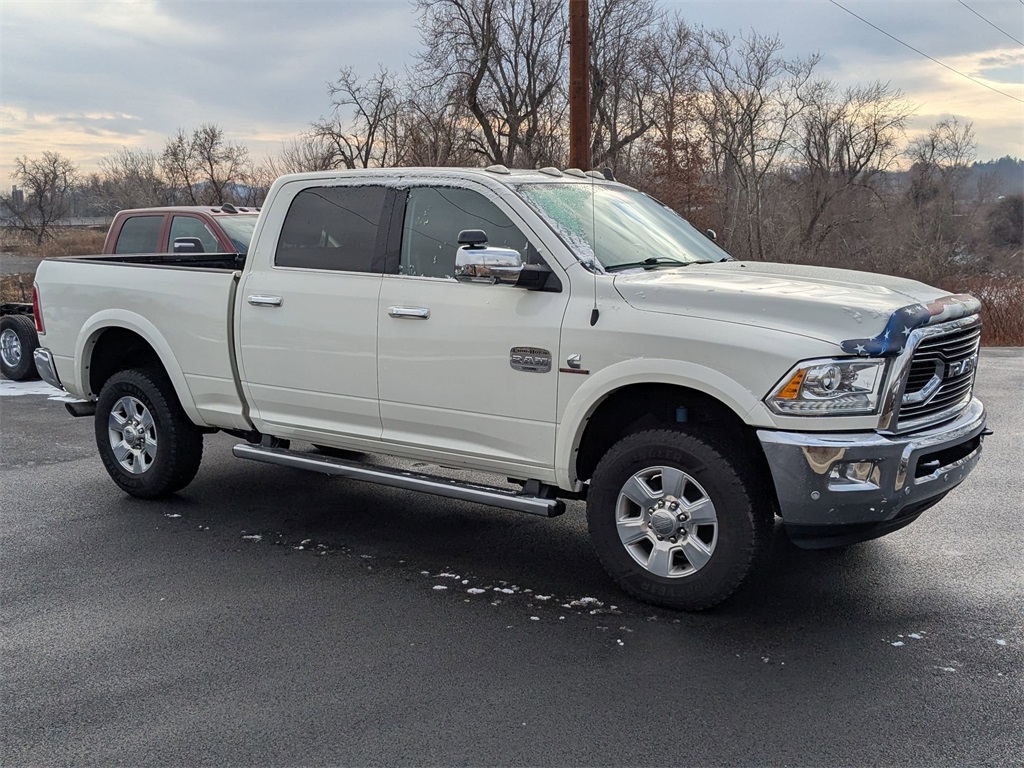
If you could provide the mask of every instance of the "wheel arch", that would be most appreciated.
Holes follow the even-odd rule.
[[[613,444],[629,433],[642,429],[661,428],[692,429],[718,442],[739,442],[748,454],[763,463],[763,453],[753,431],[745,422],[744,415],[758,404],[749,391],[720,372],[675,361],[644,360],[644,372],[628,370],[617,376],[605,375],[603,381],[592,380],[578,390],[566,409],[559,429],[556,466],[559,477],[567,479],[570,487],[575,488],[590,478],[599,460]]]
[[[75,367],[79,390],[92,398],[97,398],[104,383],[117,372],[132,368],[158,368],[167,376],[183,409],[194,424],[205,425],[197,410],[185,377],[167,341],[152,323],[138,315],[116,311],[96,313],[82,328],[75,349]]]

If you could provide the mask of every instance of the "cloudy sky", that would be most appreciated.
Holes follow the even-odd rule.
[[[278,2],[255,0],[0,0],[0,188],[9,189],[12,158],[54,150],[73,158],[85,171],[94,169],[99,158],[124,146],[160,150],[169,135],[210,121],[221,125],[231,139],[246,144],[255,160],[273,152],[329,109],[326,85],[344,65],[368,75],[380,64],[400,70],[420,46],[416,15],[407,0],[334,0]],[[1024,40],[1024,0],[837,0],[844,7],[924,53],[990,87],[982,86],[913,52],[826,0],[779,2],[661,0],[666,9],[680,12],[691,25],[781,35],[787,56],[823,55],[817,73],[847,84],[884,80],[903,90],[918,110],[912,128],[922,129],[951,114],[974,124],[980,159],[1024,155],[1024,48],[1014,40]]]

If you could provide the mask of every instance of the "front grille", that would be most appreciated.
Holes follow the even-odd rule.
[[[914,351],[899,411],[898,429],[903,430],[920,427],[954,418],[971,402],[981,331],[980,323],[966,328],[960,328],[949,333],[925,337]]]

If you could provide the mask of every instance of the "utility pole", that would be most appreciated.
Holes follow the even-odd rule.
[[[569,100],[570,122],[570,166],[584,170],[591,169],[590,145],[591,141],[590,108],[590,47],[589,24],[589,0],[569,0],[570,68],[570,87]]]

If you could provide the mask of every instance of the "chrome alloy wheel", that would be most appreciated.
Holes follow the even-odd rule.
[[[15,368],[20,364],[22,357],[22,346],[21,341],[16,332],[10,328],[5,328],[0,335],[0,357],[2,357],[4,364],[11,368]]]
[[[124,396],[117,401],[111,411],[108,421],[108,435],[112,451],[120,466],[131,474],[142,474],[152,466],[157,454],[157,436],[154,419],[145,405],[139,400],[130,396]]]
[[[637,563],[653,575],[666,578],[681,578],[693,575],[709,562],[717,546],[719,524],[714,505],[706,492],[690,475],[676,468],[660,466],[641,470],[628,479],[617,496],[615,519],[619,537],[626,550]]]

